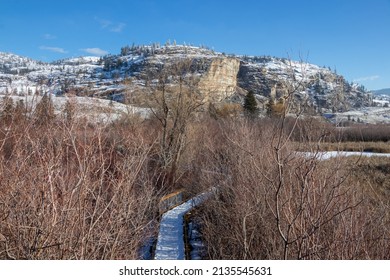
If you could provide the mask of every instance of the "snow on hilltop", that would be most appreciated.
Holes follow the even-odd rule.
[[[159,65],[164,65],[187,58],[193,59],[195,68],[198,74],[202,75],[212,68],[217,71],[218,67],[224,67],[223,63],[217,66],[211,62],[218,60],[236,59],[239,63],[239,69],[234,79],[236,84],[229,88],[229,95],[237,88],[238,92],[252,91],[257,95],[258,101],[266,103],[275,87],[277,97],[282,95],[280,81],[306,82],[306,88],[298,93],[298,99],[309,100],[309,105],[314,107],[319,113],[323,110],[346,111],[353,108],[371,105],[372,99],[364,90],[356,85],[348,83],[342,76],[332,72],[330,69],[307,63],[303,63],[269,56],[241,56],[219,53],[207,48],[178,45],[165,45],[153,44],[149,46],[127,46],[122,48],[120,54],[100,57],[89,56],[59,60],[51,63],[45,63],[12,54],[0,53],[0,93],[10,93],[18,95],[32,94],[36,91],[58,95],[69,93],[109,98],[120,100],[126,88],[123,82],[130,79],[133,85],[140,86],[146,86],[145,76],[150,70],[157,69]],[[221,76],[212,80],[212,75],[209,75],[209,83],[225,78]],[[218,90],[218,85],[207,85],[212,86],[215,92],[224,92],[225,89]],[[223,70],[218,74],[223,76]]]
[[[99,66],[98,65],[100,58],[96,57],[85,57],[68,59],[60,62],[45,63],[12,54],[0,53],[0,93],[25,94],[34,93],[37,89],[42,93],[60,94],[67,86],[87,83],[93,80],[91,76]]]
[[[215,56],[212,51],[195,47],[179,46],[174,46],[162,47],[151,45],[153,46],[139,46],[126,49],[119,55],[110,55],[102,57],[89,56],[59,60],[51,63],[44,63],[13,54],[5,53],[0,53],[0,93],[26,94],[30,92],[35,92],[38,88],[41,93],[47,92],[58,95],[71,91],[80,91],[87,88],[92,91],[96,92],[101,96],[122,92],[124,88],[120,83],[128,77],[136,76],[139,72],[142,65],[146,60],[150,60],[153,55],[156,59],[155,63],[163,63],[172,57],[179,59],[186,57],[206,57]]]
[[[287,83],[293,86],[304,85],[296,93],[296,97],[319,112],[338,111],[346,111],[352,108],[358,108],[372,105],[372,96],[366,92],[363,87],[346,81],[343,76],[337,74],[329,68],[324,67],[304,62],[293,61],[288,59],[265,56],[256,57],[250,56],[243,56],[239,76],[239,86],[255,93],[261,96],[265,96],[269,98],[273,90],[274,97],[283,96],[284,87]],[[267,98],[265,102],[269,102]]]
[[[0,52],[0,72],[15,71],[22,69],[34,70],[39,69],[45,66],[47,64],[45,63],[33,60],[29,58],[9,53]]]

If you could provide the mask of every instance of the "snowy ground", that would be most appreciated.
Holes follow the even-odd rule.
[[[158,238],[155,254],[155,260],[185,260],[185,254],[183,232],[183,221],[184,215],[193,208],[198,205],[202,203],[206,200],[212,195],[214,190],[203,193],[193,198],[182,204],[163,214],[160,224],[160,228]]]
[[[327,152],[320,152],[316,153],[308,152],[300,152],[296,154],[301,155],[307,158],[311,158],[314,157],[317,159],[321,160],[325,160],[336,157],[357,156],[374,157],[372,156],[383,157],[390,157],[390,153],[379,153],[359,152],[338,151],[331,151]]]
[[[357,110],[353,110],[341,113],[336,113],[335,116],[335,122],[337,123],[350,120],[358,122],[359,121],[365,123],[375,124],[378,123],[390,123],[390,108],[386,107],[368,107]]]
[[[149,114],[149,110],[145,108],[141,108],[109,100],[89,97],[72,96],[72,97],[61,96],[59,97],[51,95],[56,115],[60,115],[64,109],[67,101],[71,102],[75,107],[76,118],[86,118],[92,122],[105,123],[119,118],[125,115],[133,115],[137,114],[144,118],[146,118]],[[7,95],[12,98],[15,104],[22,99],[26,107],[33,111],[36,105],[41,100],[42,96],[30,95],[23,96],[13,95]],[[5,95],[0,94],[0,103]]]

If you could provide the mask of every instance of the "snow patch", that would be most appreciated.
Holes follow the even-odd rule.
[[[390,153],[379,153],[363,152],[359,152],[339,151],[330,151],[326,152],[319,152],[315,153],[311,152],[298,152],[297,155],[299,155],[309,159],[314,158],[320,160],[327,160],[331,158],[342,157],[352,156],[356,156],[361,157],[359,156],[372,157],[390,157]]]

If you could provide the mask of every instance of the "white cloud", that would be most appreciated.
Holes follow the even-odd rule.
[[[96,19],[100,24],[103,29],[107,28],[113,24],[111,21],[103,19],[100,19],[96,18]]]
[[[58,38],[54,35],[47,33],[43,35],[43,37],[44,39],[49,40],[55,39]]]
[[[42,50],[46,50],[58,53],[61,53],[64,54],[69,52],[64,49],[59,47],[52,47],[44,46],[40,46],[41,51]]]
[[[352,81],[356,82],[372,81],[379,79],[381,77],[378,75],[371,75],[373,76],[369,76],[357,78]]]
[[[102,29],[108,30],[108,31],[117,33],[122,32],[126,24],[121,22],[112,22],[111,20],[103,19],[96,17],[95,16],[95,20],[98,21]]]
[[[80,49],[83,51],[90,54],[97,56],[102,56],[108,54],[108,52],[99,48],[86,48],[84,49]]]
[[[117,33],[122,32],[123,28],[127,25],[123,23],[119,23],[113,26],[109,29],[111,32],[115,32]]]

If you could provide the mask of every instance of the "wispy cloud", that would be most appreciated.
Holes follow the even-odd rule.
[[[360,77],[353,80],[355,82],[373,81],[378,79],[381,77],[378,75],[371,75],[373,76]]]
[[[96,19],[99,23],[102,29],[103,27],[103,29],[107,28],[113,24],[111,21],[105,19],[101,19],[97,18]]]
[[[112,32],[118,33],[122,32],[126,25],[125,23],[121,22],[114,22],[110,20],[104,19],[99,18],[95,17],[95,20],[99,23],[101,28],[109,31]]]
[[[122,31],[126,25],[125,23],[119,23],[114,25],[109,29],[112,33],[113,32],[119,33],[122,32]]]
[[[108,54],[108,52],[99,48],[86,48],[84,49],[80,49],[83,51],[89,54],[97,56],[102,56]]]
[[[40,46],[39,48],[42,50],[46,50],[58,53],[61,53],[64,54],[69,52],[64,49],[59,47]]]
[[[46,34],[43,34],[43,38],[47,40],[50,40],[58,38],[54,35],[48,33],[44,33]]]

